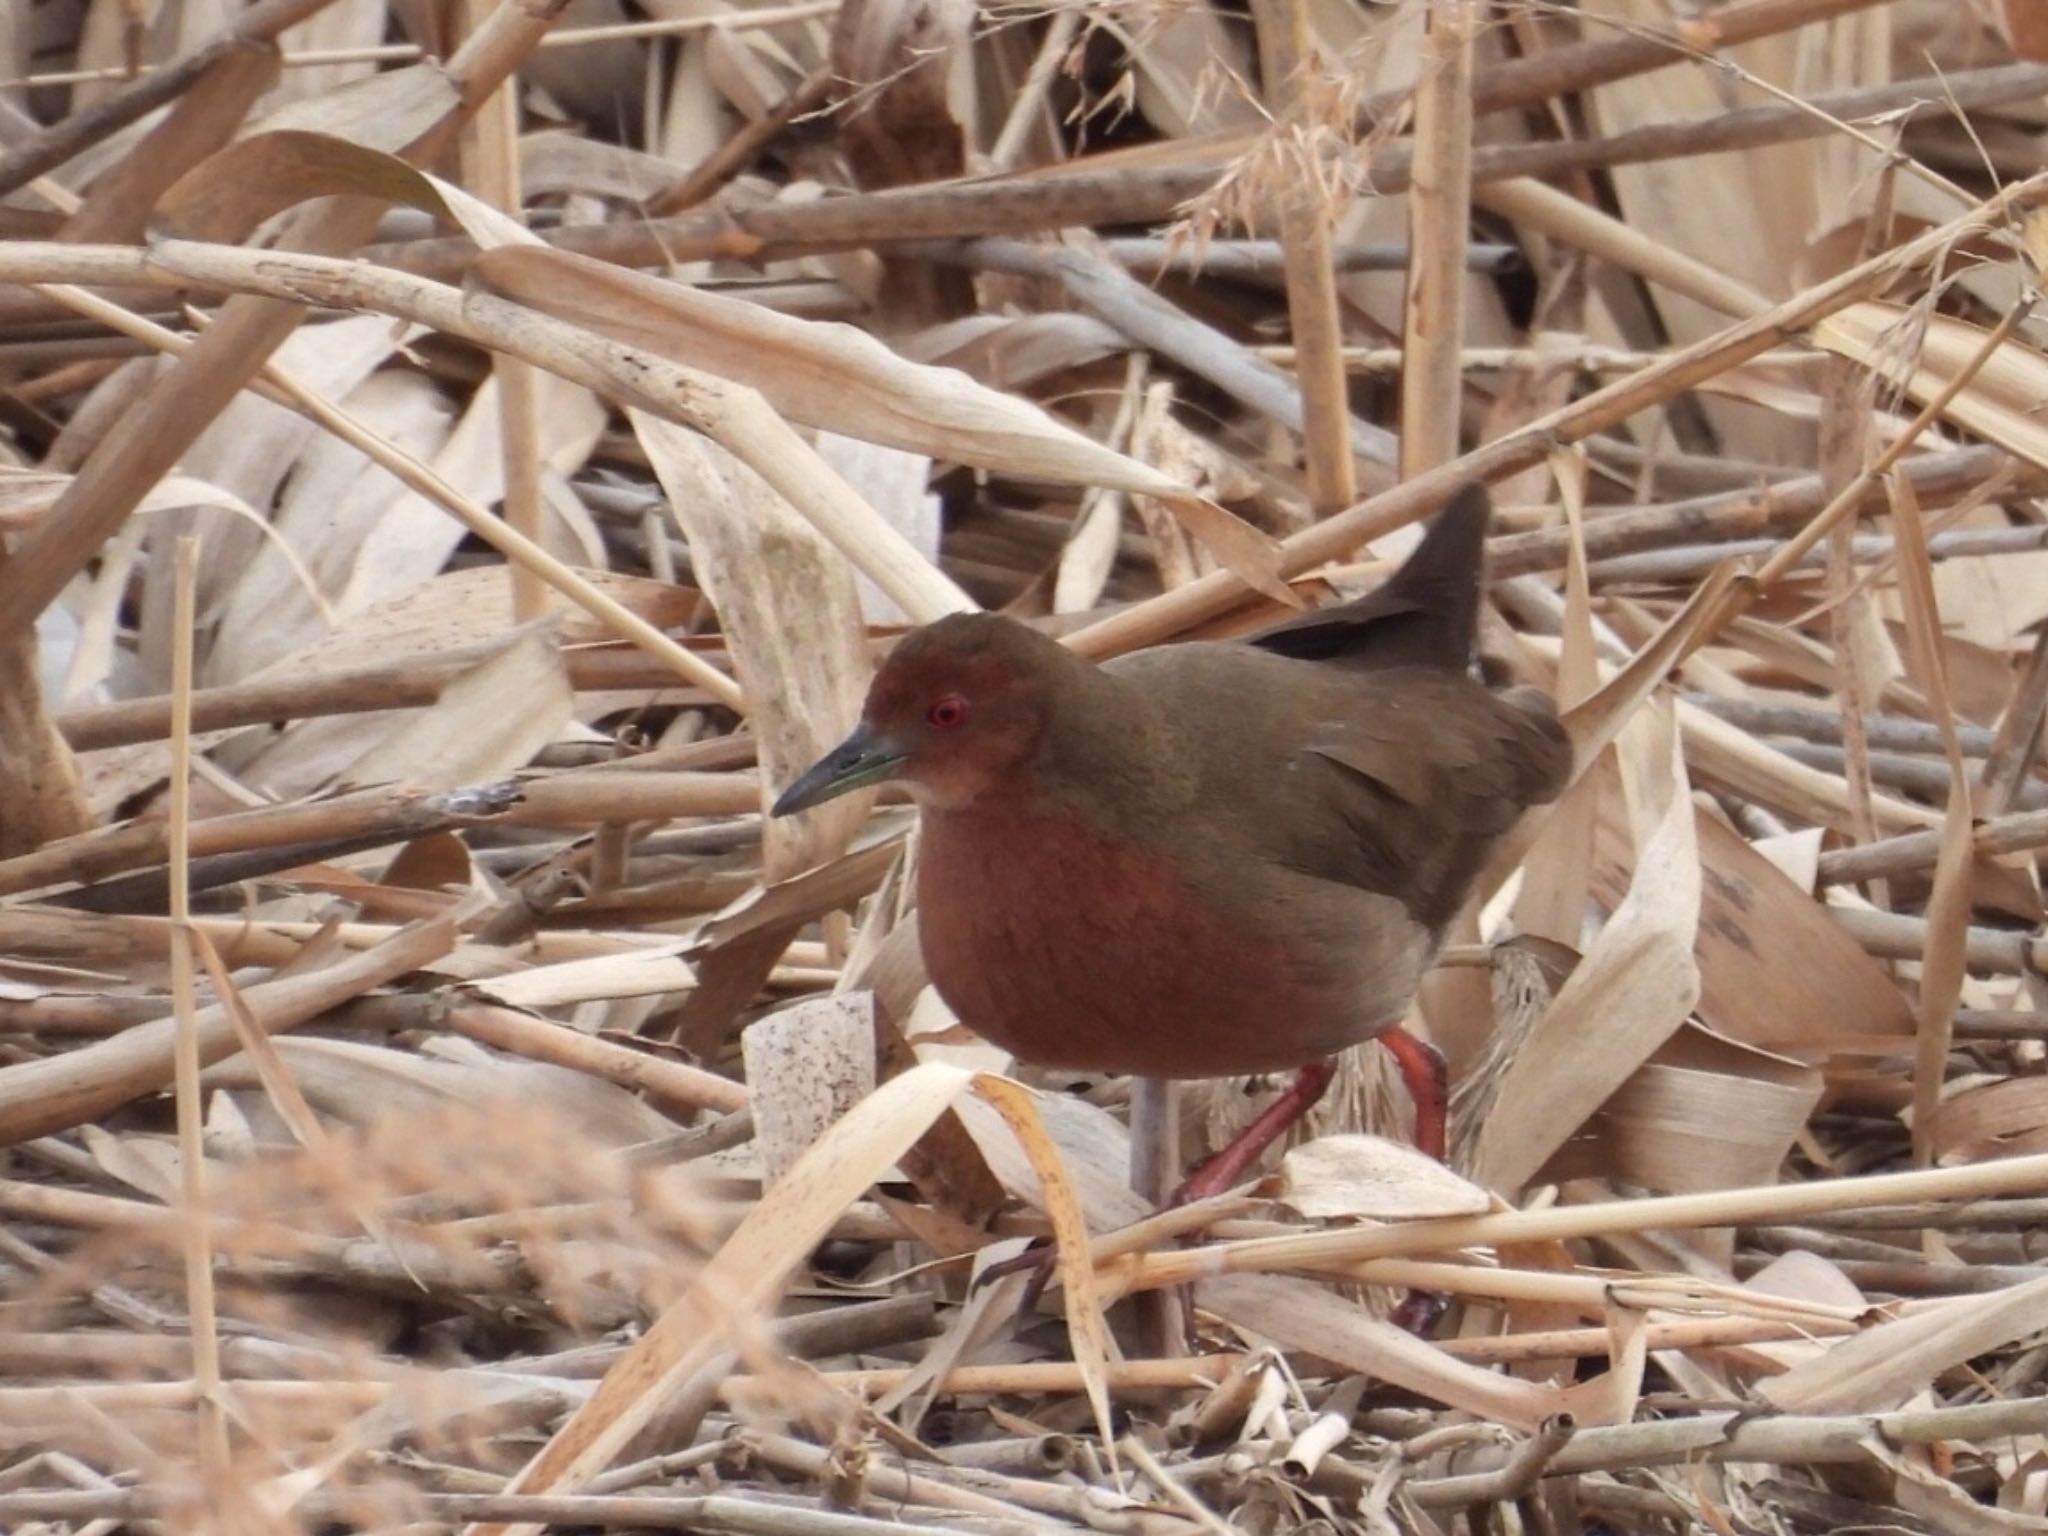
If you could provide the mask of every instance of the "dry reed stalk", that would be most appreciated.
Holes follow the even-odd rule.
[[[174,1028],[173,1067],[180,1173],[179,1193],[186,1304],[191,1326],[195,1452],[203,1493],[209,1503],[232,1510],[241,1500],[232,1480],[213,1277],[214,1251],[206,1182],[200,1077],[202,1049],[195,996],[193,936],[184,928],[191,918],[188,879],[192,752],[188,702],[193,680],[198,542],[186,536],[176,549],[172,689],[174,705],[167,840],[170,865],[171,983]]]
[[[1519,178],[1489,183],[1473,191],[1474,200],[1485,209],[1702,303],[1734,319],[1751,318],[1771,308],[1766,296],[1701,262],[1637,232],[1619,219],[1538,180]]]
[[[1314,105],[1321,77],[1304,0],[1259,0],[1253,10],[1267,110],[1295,150],[1279,169],[1275,194],[1284,260],[1290,328],[1297,351],[1294,369],[1301,390],[1303,443],[1311,509],[1320,516],[1337,510],[1355,498],[1347,387],[1338,351],[1342,340],[1332,255],[1334,215],[1310,159],[1316,152]]]
[[[505,479],[503,514],[510,527],[536,549],[543,546],[546,516],[539,459],[540,377],[528,362],[500,355],[492,360],[499,395],[501,456]],[[486,203],[503,213],[516,214],[524,204],[518,155],[518,95],[516,77],[500,84],[479,107],[460,139],[465,182]],[[542,614],[545,592],[532,569],[514,561],[509,570],[515,619],[528,622]],[[495,0],[464,0],[462,25],[467,32],[484,25]]]
[[[1901,462],[1927,428],[1954,404],[1982,369],[2027,318],[2034,307],[2030,301],[2007,312],[1997,327],[1987,334],[1968,363],[1946,380],[1916,415],[1857,478],[1841,489],[1804,530],[1790,540],[1755,573],[1758,586],[1768,587],[1806,556],[1837,524],[1854,510],[1862,495]]]
[[[629,1088],[644,1089],[653,1097],[690,1109],[702,1108],[728,1113],[746,1108],[750,1098],[744,1085],[701,1069],[591,1038],[549,1020],[505,1008],[473,1003],[449,1009],[444,1017],[447,1027],[457,1033],[521,1055],[589,1073]]]
[[[541,51],[589,46],[610,41],[677,37],[703,31],[738,32],[773,28],[790,22],[824,18],[836,10],[839,0],[797,0],[790,4],[756,7],[743,15],[683,17],[585,27],[557,27],[538,44]],[[428,51],[410,43],[356,47],[284,49],[278,62],[285,68],[321,68],[339,64],[410,63],[433,57]],[[36,88],[136,81],[162,73],[167,68],[188,68],[182,61],[175,65],[93,70],[47,71],[0,80],[0,84],[10,88]]]
[[[1964,931],[1964,959],[1972,971],[1997,975],[2029,976],[2048,975],[2048,938],[1974,924]],[[1845,908],[1832,908],[1829,916],[1871,954],[1888,959],[1917,959],[1926,949],[1929,927],[1927,920],[1913,915]]]
[[[1916,9],[1838,0],[1734,0],[1671,32],[1651,0],[1493,13],[1515,53],[1449,88],[1367,95],[1348,175],[1400,190],[1460,154],[1513,242],[1446,259],[1459,217],[1391,255],[1471,297],[1471,347],[1407,348],[1445,462],[1354,508],[1326,491],[1353,447],[1384,458],[1391,386],[1345,380],[1329,273],[1353,271],[1341,320],[1367,343],[1404,326],[1381,242],[1332,243],[1307,205],[1281,239],[1175,247],[1177,201],[1311,159],[1356,104],[1310,103],[1301,59],[1390,57],[1352,12],[1272,1],[1254,34],[1206,4],[1141,19],[1077,9],[904,43],[907,70],[959,63],[918,132],[997,176],[861,189],[833,156],[907,95],[886,64],[814,118],[843,54],[810,4],[556,34],[578,66],[501,72],[481,34],[462,77],[540,130],[467,180],[531,232],[388,156],[470,110],[423,59],[453,39],[339,6],[285,50],[284,117],[245,123],[280,62],[274,45],[183,64],[109,0],[80,0],[75,51],[26,104],[86,109],[24,141],[40,154],[184,71],[174,110],[76,157],[0,209],[0,275],[45,285],[0,301],[7,402],[0,529],[30,545],[139,496],[111,541],[55,552],[83,573],[48,617],[49,707],[23,689],[23,738],[85,749],[77,837],[34,836],[0,867],[0,1134],[14,1145],[0,1249],[21,1328],[3,1346],[14,1462],[0,1514],[184,1520],[177,1490],[221,1478],[191,1450],[195,1411],[228,1403],[232,1475],[271,1513],[311,1522],[608,1520],[772,1531],[1291,1528],[1329,1510],[1405,1528],[1463,1506],[1473,1526],[1560,1512],[1632,1529],[1672,1518],[1965,1529],[2029,1506],[2034,1401],[2048,1356],[2023,1337],[2043,1283],[2018,1238],[2048,1184],[2034,1012],[2048,646],[2039,629],[2041,332],[2022,307],[2042,238],[2026,108],[2043,66],[1960,52]],[[1584,991],[1630,920],[1627,806],[1700,847],[1699,911],[1663,900],[1699,1004],[1567,1134],[1559,1207],[1336,1231],[1241,1195],[1135,1222],[1118,1085],[1071,1098],[1056,1075],[1018,1124],[1053,1183],[1078,1297],[1069,1337],[952,1283],[988,1243],[1043,1231],[1013,1138],[904,1150],[919,1123],[991,1119],[950,1070],[922,1069],[855,1103],[806,1166],[787,1144],[858,1097],[806,1078],[963,1049],[917,964],[900,805],[827,838],[761,818],[763,796],[844,728],[854,695],[819,688],[816,655],[863,679],[878,638],[812,575],[889,566],[914,618],[975,601],[1096,642],[1244,630],[1281,604],[1280,559],[1313,602],[1380,580],[1383,562],[1320,566],[1477,471],[1500,479],[1489,661],[1564,698],[1581,768],[1619,740],[1632,769],[1622,798],[1594,772],[1490,869],[1488,920],[1548,935],[1456,957]],[[841,541],[795,560],[761,500],[716,503],[723,471],[659,495],[690,439],[648,416],[723,433]],[[289,192],[401,197],[366,264],[300,257],[251,230]],[[1198,1348],[1254,1333],[1272,1348],[1188,1362],[1084,1293],[1191,1275]],[[178,304],[219,299],[248,338],[314,308],[281,367],[222,357],[175,411],[151,353],[225,353]],[[638,434],[499,410],[485,381],[540,365],[637,418]],[[545,446],[577,566],[532,555],[491,506]],[[173,1140],[199,1123],[174,1020],[193,1015],[211,1075],[205,1231],[180,1222]],[[211,525],[198,634],[210,689],[170,677],[175,533]],[[1464,1298],[1469,1336],[1431,1345],[1386,1328],[1346,1288],[1419,1284]],[[686,1066],[637,1036],[796,1000],[743,1054]],[[502,1085],[517,1101],[461,1128],[394,1134],[371,1110]],[[520,625],[482,562],[508,561],[583,607]],[[298,579],[306,624],[288,652],[250,640],[251,599]],[[1678,759],[1628,725],[1679,665]],[[204,1236],[218,1292],[188,1318],[160,1301]],[[175,419],[177,474],[148,487],[126,432]],[[1491,1119],[1526,1117],[1570,1061],[1540,1050]],[[1059,448],[1053,466],[960,425],[968,404]],[[189,799],[182,840],[139,818],[170,772]],[[1737,147],[1770,158],[1751,203],[1727,197]],[[956,269],[907,308],[892,275],[912,262]],[[1260,44],[1278,131],[1239,93]],[[533,235],[662,269],[658,279],[538,247]],[[1951,1166],[1899,1183],[1916,1088],[1918,1151]],[[1606,1007],[1573,1036],[1604,1041],[1651,1010]],[[218,1390],[181,1335],[215,1317]],[[960,238],[1077,229],[1070,251]],[[532,42],[532,11],[487,22],[516,52]],[[387,788],[348,789],[347,764],[394,764]],[[863,0],[844,25],[887,32],[888,6]],[[1259,341],[1302,338],[1300,381]],[[317,1015],[322,1039],[273,1042],[268,1031]],[[849,435],[817,460],[791,424]],[[1744,244],[1692,199],[1744,210]],[[453,1370],[419,1363],[414,1337],[466,1358]],[[1680,1500],[1646,1477],[1691,1458]],[[1934,1420],[1867,1413],[1919,1394]],[[420,240],[424,214],[482,238]],[[583,1131],[530,1130],[553,1104]]]
[[[142,1095],[159,1091],[173,1081],[176,1026],[174,1018],[163,1018],[66,1054],[0,1067],[0,1145],[91,1121]],[[244,1000],[267,1033],[292,1029],[353,998],[414,971],[447,953],[456,940],[453,923],[444,918],[410,925],[370,949],[309,972],[280,977],[247,989]],[[201,1065],[217,1060],[236,1049],[235,1034],[223,1004],[199,1010],[196,1021]]]
[[[1835,495],[1819,474],[1799,476],[1765,488],[1750,488],[1653,507],[1611,509],[1587,525],[1585,539],[1588,558],[1596,563],[1632,553],[1676,545],[1730,541],[1763,532],[1789,535],[1805,527]],[[1895,466],[1911,483],[1924,506],[1970,493],[2009,462],[2003,452],[1987,445],[1918,454]],[[1568,540],[1560,529],[1503,535],[1489,543],[1489,568],[1498,576],[1564,568]],[[1884,506],[1882,488],[1870,484],[1855,505],[1859,516]]]
[[[724,257],[779,259],[890,243],[1019,235],[1084,225],[1167,218],[1214,185],[1228,160],[1251,146],[1248,135],[1218,135],[1179,156],[1184,163],[1158,168],[1069,163],[1014,179],[892,189],[803,205],[771,204],[699,216],[590,227],[549,237],[558,248],[628,265]],[[1479,69],[1473,77],[1474,111],[1500,111],[1685,61],[1687,47],[1733,46],[1883,3],[1879,0],[1833,0],[1788,11],[1773,0],[1728,8],[1686,42],[1658,36],[1607,39]],[[1827,119],[1890,112],[1948,93],[1950,81],[1930,79],[1815,101],[1824,118],[1802,107],[1757,108],[1684,125],[1663,125],[1590,150],[1579,144],[1486,146],[1474,164],[1478,174],[1500,177],[1553,174],[1582,166],[1748,147],[1836,131]],[[466,238],[370,247],[369,259],[445,280],[460,276],[478,252]],[[2033,76],[2008,74],[1995,80],[1955,82],[1954,87],[1980,106],[2026,99],[2040,90]],[[1370,181],[1383,191],[1407,186],[1407,152],[1395,149],[1374,162]],[[1360,114],[1375,121],[1406,105],[1406,90],[1367,103]]]
[[[454,649],[299,676],[254,679],[195,690],[192,699],[194,730],[202,733],[287,719],[296,720],[434,703],[448,684],[511,645],[509,638]],[[163,739],[169,731],[170,700],[159,695],[75,707],[61,712],[55,722],[75,751],[83,752]],[[571,687],[588,692],[630,691],[656,696],[675,680],[677,670],[664,659],[647,653],[577,646],[562,658]]]
[[[374,789],[309,804],[230,814],[201,821],[191,831],[186,853],[195,857],[316,842],[352,841],[368,836],[382,842],[395,841],[440,827],[500,816],[523,799],[518,786],[503,784],[449,792],[423,792],[401,788]],[[69,883],[88,884],[121,872],[164,865],[172,860],[171,832],[167,822],[149,821],[102,828],[45,844],[37,853],[0,862],[0,893],[13,894]],[[574,797],[556,789],[550,804],[573,804]],[[724,781],[723,776],[693,776]]]
[[[1648,1198],[1583,1206],[1389,1224],[1376,1228],[1247,1240],[1178,1252],[1156,1253],[1119,1260],[1114,1274],[1128,1288],[1191,1283],[1207,1275],[1285,1268],[1348,1265],[1370,1259],[1455,1248],[1576,1238],[1605,1234],[1732,1225],[1917,1199],[1972,1199],[2001,1194],[2027,1194],[2048,1188],[2048,1154],[1970,1166],[1836,1180],[1832,1182]]]
[[[1473,155],[1471,86],[1479,13],[1467,0],[1430,0],[1422,72],[1415,101],[1415,142],[1409,177],[1409,227],[1411,250],[1403,312],[1404,364],[1401,381],[1401,473],[1408,478],[1455,458],[1459,450],[1464,380],[1458,357],[1464,344],[1464,252],[1470,237]]]

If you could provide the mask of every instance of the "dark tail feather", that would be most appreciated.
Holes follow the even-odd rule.
[[[1421,543],[1387,582],[1366,596],[1288,621],[1250,638],[1253,644],[1284,655],[1363,669],[1431,665],[1461,671],[1469,665],[1475,644],[1485,540],[1491,509],[1485,486],[1475,482],[1462,487],[1429,526]]]

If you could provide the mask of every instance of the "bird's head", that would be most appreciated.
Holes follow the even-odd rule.
[[[958,614],[914,630],[896,645],[872,683],[857,730],[785,789],[771,811],[778,816],[801,811],[858,788],[900,778],[922,804],[958,809],[1002,782],[1034,753],[1046,728],[1060,685],[1087,664],[1051,639],[1022,624],[991,614]]]

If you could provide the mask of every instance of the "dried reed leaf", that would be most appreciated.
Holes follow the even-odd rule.
[[[1089,1252],[1089,1228],[1079,1196],[1068,1177],[1060,1151],[1038,1114],[1034,1094],[1006,1077],[983,1076],[976,1079],[975,1092],[997,1110],[1024,1151],[1037,1178],[1044,1209],[1052,1224],[1066,1304],[1069,1338],[1104,1447],[1114,1462],[1114,1437],[1106,1381],[1107,1368],[1122,1358],[1107,1325]]]
[[[1927,1137],[1933,1162],[1940,1163],[1962,1157],[1983,1158],[2048,1149],[2048,1079],[2021,1076],[1952,1091],[1928,1116]]]
[[[566,1006],[591,1001],[665,995],[687,991],[696,985],[696,971],[678,954],[690,941],[679,940],[613,954],[592,956],[525,968],[506,975],[471,982],[473,991],[511,1007],[531,1009]]]
[[[1823,1093],[1822,1075],[1815,1068],[1716,1036],[1690,1023],[1675,1032],[1610,1096],[1590,1122],[1590,1139],[1572,1144],[1562,1156],[1569,1166],[1546,1168],[1546,1180],[1593,1175],[1665,1192],[1753,1186],[1771,1182]]]
[[[525,765],[572,721],[576,704],[559,647],[549,638],[531,631],[449,684],[436,704],[411,714],[402,725],[360,755],[343,774],[343,784],[359,786],[385,782],[403,782],[422,788],[449,788],[498,779]]]
[[[1829,1346],[1823,1354],[1759,1385],[1758,1394],[1780,1411],[1815,1413],[1866,1412],[1899,1406],[1927,1387],[1940,1373],[2011,1341],[2048,1328],[2048,1278],[2014,1286],[1993,1297],[1956,1298],[1935,1309],[1882,1323]]]
[[[1602,801],[1592,780],[1583,773],[1558,799],[1530,851],[1514,913],[1517,932],[1575,947],[1582,942],[1591,882],[1595,829]],[[1560,708],[1571,709],[1594,694],[1600,683],[1585,558],[1582,460],[1567,458],[1557,474],[1571,541],[1567,559],[1564,622],[1556,695]]]
[[[464,1040],[447,1041],[436,1055],[426,1055],[358,1041],[310,1038],[279,1039],[277,1053],[311,1105],[337,1122],[370,1131],[386,1116],[429,1123],[450,1107],[526,1104],[533,1112],[553,1115],[593,1147],[624,1148],[674,1132],[677,1123],[629,1090],[589,1074],[546,1063],[494,1054]],[[265,1090],[255,1066],[238,1055],[209,1068],[205,1080],[210,1087]]]
[[[669,509],[695,552],[699,578],[730,640],[734,672],[753,704],[765,795],[770,796],[838,742],[855,723],[870,671],[859,601],[848,565],[764,480],[708,439],[643,412],[629,417],[669,500]],[[765,831],[771,877],[787,876],[841,855],[864,817],[868,795],[824,806],[792,821],[771,822]]]
[[[415,172],[396,156],[461,105],[456,88],[445,72],[425,64],[374,75],[317,100],[288,104],[248,135],[208,158],[168,189],[156,204],[155,221],[160,232],[176,237],[232,244],[241,242],[262,222],[314,196],[353,193],[406,204],[415,201]]]
[[[1816,344],[1865,366],[1920,403],[1936,397],[1979,355],[1991,332],[1969,322],[1900,305],[1871,301],[1850,306],[1822,320],[1812,332]],[[2048,428],[2038,420],[2038,402],[2048,394],[2048,356],[2014,338],[1999,345],[1944,412],[1955,423],[2037,465],[2048,466]]]
[[[1940,727],[1951,780],[1927,916],[1927,937],[1922,957],[1912,1106],[1914,1157],[1924,1167],[1934,1159],[1929,1129],[1947,1071],[1954,1016],[1967,973],[1967,931],[1970,915],[1974,848],[1971,785],[1958,740],[1942,650],[1940,617],[1918,504],[1904,480],[1893,475],[1888,481],[1900,553],[1900,587],[1906,612],[1912,671]]]
[[[1701,1019],[1716,1033],[1769,1050],[1824,1054],[1830,1043],[1909,1034],[1912,1010],[1887,968],[1853,940],[1805,890],[1798,888],[1716,814],[1701,809],[1693,819],[1702,867],[1701,917],[1694,949],[1702,986],[1698,1006]],[[1630,885],[1627,834],[1618,805],[1603,805],[1596,866],[1597,888],[1606,901],[1619,902]]]
[[[1553,1388],[1497,1375],[1466,1363],[1359,1308],[1313,1282],[1281,1276],[1231,1274],[1204,1281],[1197,1294],[1198,1305],[1256,1337],[1366,1375],[1501,1424],[1528,1429],[1566,1408],[1566,1398]]]
[[[1171,498],[1188,495],[1173,480],[1068,428],[1031,403],[980,385],[956,370],[911,363],[849,326],[802,321],[719,295],[555,251],[520,247],[486,254],[479,267],[496,289],[510,297],[602,333],[623,338],[756,389],[792,420],[900,449],[1041,480],[1113,487]]]
[[[1481,1135],[1474,1171],[1480,1182],[1494,1189],[1517,1189],[1687,1017],[1698,998],[1700,982],[1692,948],[1699,915],[1701,876],[1692,809],[1671,710],[1663,706],[1638,719],[1621,736],[1622,785],[1637,832],[1638,853],[1630,890],[1508,1067],[1496,1106]]]
[[[1548,1389],[1506,1379],[1460,1361],[1309,1282],[1274,1276],[1233,1275],[1203,1279],[1197,1304],[1240,1329],[1394,1383],[1424,1396],[1511,1424],[1533,1425],[1560,1408],[1562,1400]],[[1099,1232],[1142,1218],[1147,1208],[1126,1182],[1130,1148],[1124,1130],[1104,1111],[1069,1097],[1053,1096],[1039,1100],[1040,1117],[1072,1177],[1090,1226]],[[1014,1192],[1037,1202],[1037,1177],[992,1108],[971,1097],[960,1101],[959,1113],[998,1177]]]

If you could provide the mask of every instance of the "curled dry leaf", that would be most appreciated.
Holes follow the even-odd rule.
[[[1288,1151],[1281,1162],[1279,1200],[1308,1218],[1394,1219],[1477,1214],[1493,1208],[1489,1193],[1416,1149],[1376,1135],[1342,1134],[1322,1137]]]
[[[1873,301],[1850,306],[1818,323],[1813,332],[1815,344],[1863,364],[1922,404],[1936,396],[1968,366],[1990,337],[1990,330],[1955,318]],[[2016,337],[2003,341],[1944,411],[1951,420],[2037,466],[2048,467],[2048,427],[2040,420],[2039,403],[2048,396],[2048,358]]]
[[[1518,1188],[1687,1017],[1699,995],[1699,972],[1692,953],[1699,912],[1701,875],[1691,802],[1671,709],[1657,706],[1622,732],[1623,783],[1637,830],[1638,852],[1629,892],[1559,991],[1503,1077],[1495,1110],[1481,1133],[1474,1174],[1492,1188]]]
[[[560,649],[550,638],[531,631],[450,683],[434,705],[410,715],[400,727],[365,751],[343,774],[343,784],[359,786],[385,782],[404,782],[423,788],[449,788],[499,779],[525,765],[573,719],[575,703]]]

